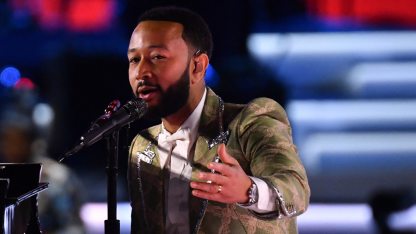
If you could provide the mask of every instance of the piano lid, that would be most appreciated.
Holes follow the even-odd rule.
[[[34,189],[39,185],[41,169],[42,169],[42,164],[38,163],[0,163],[0,178],[9,179],[9,188],[7,193],[7,197],[18,197],[27,192]]]

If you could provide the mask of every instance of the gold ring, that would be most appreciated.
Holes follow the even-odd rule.
[[[218,184],[217,193],[221,193],[222,189],[222,187],[223,186],[219,185]]]

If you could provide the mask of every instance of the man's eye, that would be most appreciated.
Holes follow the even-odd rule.
[[[134,57],[129,59],[129,63],[138,63],[140,60],[140,58]]]
[[[160,55],[157,55],[153,56],[153,59],[156,60],[160,60],[166,58],[164,56]]]

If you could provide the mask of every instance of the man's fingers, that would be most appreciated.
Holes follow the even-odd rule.
[[[211,183],[222,184],[228,183],[227,182],[227,178],[225,176],[218,174],[210,173],[200,172],[198,176],[200,180],[205,181],[211,181]]]
[[[191,188],[203,191],[204,192],[211,193],[221,193],[223,189],[222,185],[216,184],[211,184],[199,182],[191,182],[190,187],[191,185]]]
[[[191,185],[192,191],[192,195],[198,197],[202,199],[206,199],[219,202],[225,203],[227,202],[224,188],[222,185],[216,184],[211,184],[200,182],[191,182],[190,187]]]
[[[202,199],[205,199],[220,202],[224,202],[221,200],[222,194],[220,193],[211,193],[200,190],[192,190],[192,195],[193,195]]]
[[[230,156],[226,150],[225,144],[220,144],[218,147],[218,148],[217,152],[222,162],[231,165],[236,165],[236,161],[237,162],[232,156]]]

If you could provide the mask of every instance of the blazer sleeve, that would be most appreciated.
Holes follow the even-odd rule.
[[[305,212],[309,203],[310,190],[305,169],[298,155],[296,147],[293,143],[290,124],[284,110],[278,103],[271,99],[264,98],[252,100],[242,112],[239,121],[237,131],[240,146],[246,158],[249,162],[249,168],[251,175],[262,179],[273,189],[276,194],[276,204],[277,210],[272,212],[259,214],[252,211],[257,217],[266,219],[275,218],[282,218],[295,216]]]

